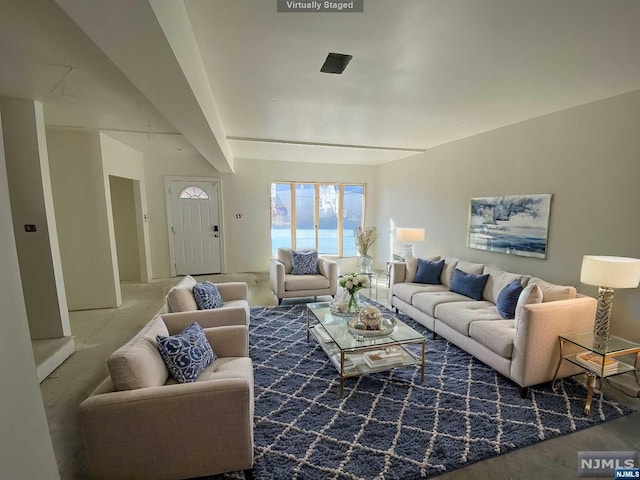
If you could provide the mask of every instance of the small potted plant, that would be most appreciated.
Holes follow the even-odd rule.
[[[376,227],[363,227],[365,228],[357,227],[354,231],[354,235],[356,247],[360,256],[359,261],[359,265],[361,273],[370,273],[373,265],[373,258],[368,255],[368,251],[375,242],[379,236]]]
[[[348,296],[345,300],[346,313],[356,313],[360,310],[357,297],[357,292],[366,287],[368,279],[365,277],[356,273],[348,273],[339,278],[339,285],[344,289]]]

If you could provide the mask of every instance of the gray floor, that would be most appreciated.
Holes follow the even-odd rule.
[[[111,309],[71,312],[70,318],[77,351],[40,384],[62,480],[89,478],[77,423],[76,410],[78,405],[107,375],[106,360],[109,354],[132,337],[163,306],[165,294],[178,279],[160,279],[147,284],[122,283],[123,305],[117,309]],[[640,412],[615,421],[552,440],[484,461],[438,477],[461,479],[550,478],[561,479],[577,477],[577,452],[581,450],[640,450]],[[274,304],[267,274],[236,274],[205,277],[214,281],[245,281],[249,286],[249,302],[253,306]],[[609,395],[640,410],[640,400],[629,398],[609,388]],[[380,303],[386,303],[387,292],[384,274],[379,274],[377,292]]]

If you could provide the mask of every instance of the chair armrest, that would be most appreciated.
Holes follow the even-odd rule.
[[[285,268],[283,263],[276,259],[271,259],[269,268],[270,278],[270,284],[272,292],[279,298],[283,297],[285,290],[284,286],[285,274]]]
[[[162,321],[164,321],[170,335],[174,335],[178,333],[195,321],[204,329],[208,328],[225,326],[230,325],[239,325],[244,326],[248,325],[247,310],[241,306],[223,307],[225,306],[216,309],[200,310],[188,312],[182,312],[161,314]]]
[[[222,358],[227,357],[249,357],[249,334],[247,326],[224,326],[204,329],[204,332],[213,350],[217,356]]]
[[[337,291],[337,275],[338,267],[337,262],[323,257],[319,257],[318,262],[318,269],[319,273],[327,278],[330,282],[330,294],[334,296]]]
[[[244,282],[228,282],[226,283],[221,283],[215,284],[224,301],[226,302],[234,300],[248,300],[248,285]]]
[[[582,297],[573,299],[525,305],[516,332],[512,357],[511,378],[522,387],[534,385],[552,380],[560,355],[558,336],[562,334],[580,331],[592,330],[598,301],[591,297]],[[558,378],[569,376],[581,372],[580,368],[574,366],[568,362],[562,362]],[[580,350],[568,345],[565,354]]]
[[[139,389],[91,396],[80,405],[78,415],[92,479],[119,478],[183,478],[203,475],[202,468],[192,459],[205,459],[210,468],[220,467],[219,472],[251,468],[253,461],[253,397],[252,386],[247,378],[239,377]]]

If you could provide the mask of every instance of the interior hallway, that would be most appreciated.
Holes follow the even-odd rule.
[[[70,319],[77,351],[40,384],[54,448],[62,480],[80,480],[89,478],[76,416],[77,407],[108,374],[106,361],[109,354],[133,337],[164,305],[166,292],[180,279],[170,278],[155,280],[147,284],[122,283],[123,304],[120,308],[71,312]],[[463,468],[439,477],[444,479],[525,478],[575,478],[577,467],[577,450],[640,450],[640,412],[628,416],[606,424],[545,442]],[[248,274],[198,276],[199,282],[207,279],[215,282],[244,281],[249,285],[249,302],[251,306],[275,305],[275,301],[270,290],[268,273]],[[627,397],[608,387],[606,394],[640,410],[640,400]],[[378,302],[388,305],[385,275],[378,272]],[[287,304],[297,300],[293,299],[282,302]]]

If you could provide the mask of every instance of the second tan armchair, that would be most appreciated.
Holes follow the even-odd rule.
[[[321,295],[326,295],[335,296],[337,289],[338,266],[336,262],[322,257],[318,257],[317,264],[318,273],[314,275],[296,275],[292,274],[293,263],[292,262],[292,249],[278,249],[278,259],[271,259],[270,266],[270,279],[271,289],[280,304],[283,298],[308,297],[315,297]]]

